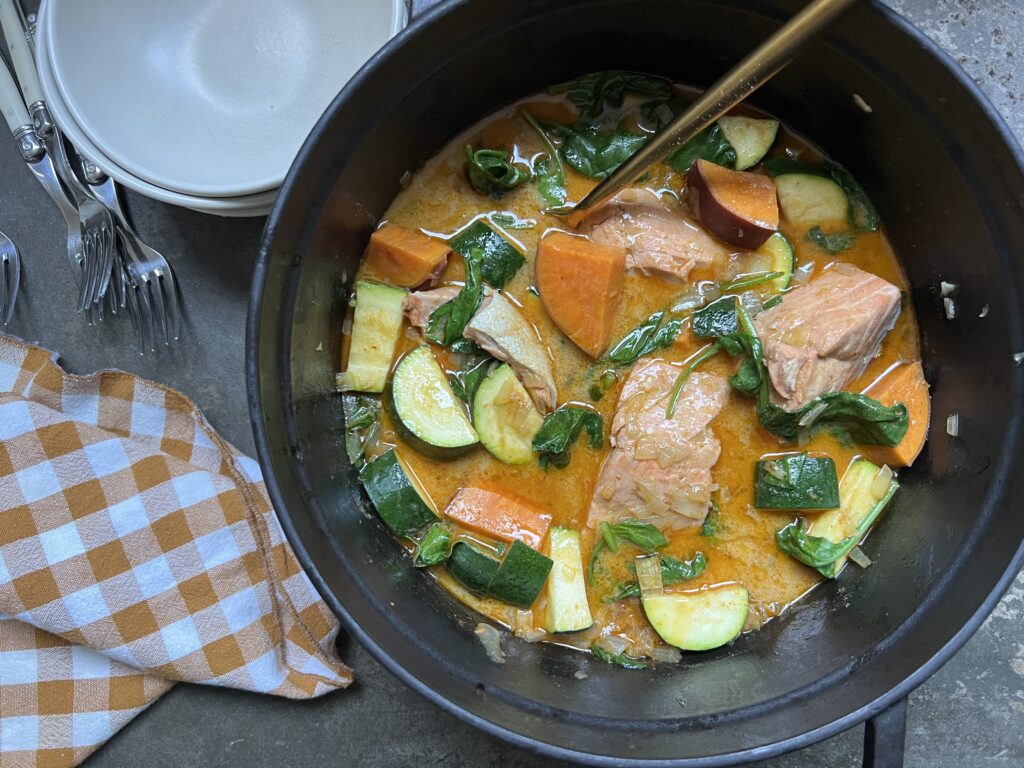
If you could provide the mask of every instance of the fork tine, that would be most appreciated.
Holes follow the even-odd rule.
[[[7,324],[6,314],[7,294],[8,289],[7,286],[8,259],[4,256],[0,256],[0,313],[4,318],[4,324]]]
[[[114,252],[114,245],[113,234],[108,227],[103,226],[99,233],[100,248],[102,254],[101,269],[99,275],[99,283],[97,287],[96,299],[99,300],[106,295],[110,287],[113,272]]]
[[[176,341],[180,339],[181,333],[181,315],[179,305],[180,296],[176,279],[172,267],[168,261],[162,280],[163,285],[166,291],[166,299],[172,332],[172,340]]]
[[[93,244],[92,232],[87,231],[82,234],[82,251],[83,261],[82,265],[83,269],[82,280],[80,288],[79,305],[79,312],[85,311],[88,306],[92,304],[92,293],[91,289],[95,264],[95,256]]]
[[[159,325],[165,346],[170,343],[167,312],[159,275],[158,275],[147,282],[148,292],[151,299],[155,315]]]
[[[3,317],[3,324],[6,325],[12,320],[20,288],[21,266],[19,258],[16,256],[7,266],[11,273],[11,277],[7,290],[8,294],[6,312]],[[0,302],[1,308],[4,302]]]

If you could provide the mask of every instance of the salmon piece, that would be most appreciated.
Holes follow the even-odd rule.
[[[633,371],[623,386],[611,428],[612,450],[601,469],[591,504],[587,524],[593,527],[604,521],[614,522],[623,518],[633,518],[654,524],[663,529],[683,529],[701,526],[710,508],[712,479],[711,470],[719,458],[721,447],[709,426],[729,400],[730,386],[725,378],[700,371],[692,373],[683,386],[672,420],[665,417],[671,391],[681,368],[657,358]]]
[[[498,360],[509,364],[528,392],[540,412],[545,414],[554,410],[558,398],[549,352],[541,341],[538,331],[516,308],[504,295],[496,291],[490,291],[485,297],[481,305],[463,332],[464,337],[474,342]]]
[[[552,518],[551,514],[518,497],[480,488],[463,488],[458,491],[445,510],[445,516],[465,527],[491,537],[506,541],[520,541],[535,549],[539,549],[549,529]]]
[[[429,237],[421,232],[388,223],[375,231],[371,236],[365,260],[369,269],[383,280],[402,287],[413,287],[437,280],[445,268],[450,249],[445,242]]]
[[[653,192],[643,189],[632,188],[623,191],[582,222],[578,229],[579,233],[586,235],[596,244],[627,249],[626,269],[678,282],[685,282],[694,267],[707,267],[728,257],[729,251],[697,225],[685,218],[679,207],[670,208]]]
[[[612,331],[612,321],[619,302],[625,270],[626,250],[622,247],[598,245],[585,238],[558,232],[546,236],[539,242],[535,266],[537,285],[545,311],[560,330],[581,349],[593,358],[599,357],[608,345]]]
[[[411,325],[418,328],[425,329],[432,313],[442,305],[454,299],[459,293],[461,289],[456,286],[445,286],[435,289],[410,293],[403,301],[403,310]]]
[[[893,447],[874,446],[865,448],[876,463],[884,463],[892,467],[909,467],[920,453],[927,439],[930,420],[930,405],[929,386],[924,377],[922,365],[920,361],[903,365],[889,373],[864,393],[889,407],[900,402],[908,409],[909,423],[907,433],[899,444]]]
[[[811,283],[787,294],[781,303],[756,317],[754,324],[764,346],[765,360],[773,386],[772,400],[788,411],[795,411],[821,394],[842,390],[863,373],[871,359],[877,356],[882,339],[894,325],[900,313],[901,294],[898,288],[881,278],[848,264],[837,264]]]

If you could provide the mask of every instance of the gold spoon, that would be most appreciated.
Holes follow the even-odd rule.
[[[648,167],[664,159],[680,146],[691,139],[741,102],[793,60],[802,48],[860,0],[814,0],[707,90],[688,109],[673,120],[574,207],[569,214],[569,221],[574,226],[624,188],[630,185],[645,173]]]

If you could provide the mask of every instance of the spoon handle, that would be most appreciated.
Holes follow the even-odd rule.
[[[570,220],[576,223],[645,173],[647,168],[663,159],[746,98],[788,64],[806,44],[813,40],[828,26],[860,0],[814,0],[707,90],[684,112],[673,120],[585,197],[573,210]]]

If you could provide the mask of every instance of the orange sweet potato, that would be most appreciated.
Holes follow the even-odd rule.
[[[930,398],[921,363],[916,362],[902,365],[889,373],[880,381],[868,389],[865,394],[888,406],[900,402],[908,409],[909,423],[908,431],[899,445],[891,448],[881,447],[872,447],[870,454],[877,462],[884,462],[894,467],[910,466],[919,454],[927,438],[930,418]]]
[[[526,500],[506,494],[479,488],[463,488],[458,491],[445,510],[446,517],[470,529],[491,537],[506,541],[518,540],[535,549],[539,549],[547,533],[552,517]]]
[[[439,275],[444,268],[450,249],[445,242],[429,237],[421,232],[389,223],[372,233],[365,261],[369,269],[382,280],[403,287],[416,287]]]
[[[626,250],[622,248],[598,245],[583,237],[556,232],[544,237],[539,243],[535,266],[537,286],[543,306],[552,320],[565,335],[590,356],[596,358],[602,354],[610,339],[613,317],[619,301],[625,268]]]
[[[737,247],[748,249],[757,249],[779,227],[779,211],[775,184],[769,177],[754,173],[731,170],[699,158],[687,174],[687,184],[696,198],[701,225],[721,241]]]

